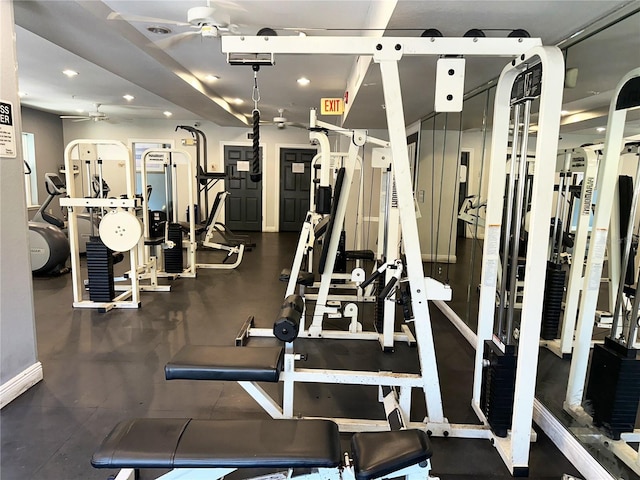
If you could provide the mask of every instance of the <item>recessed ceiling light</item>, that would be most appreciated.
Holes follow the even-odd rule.
[[[206,75],[205,80],[209,82],[214,82],[220,79],[220,77],[216,75],[208,74],[210,75]]]
[[[163,114],[164,115],[167,117],[171,117],[172,116],[172,112],[168,111],[164,111]]]
[[[307,85],[310,83],[310,80],[305,77],[300,77],[302,78],[297,79],[297,83],[302,86],[306,86]]]
[[[74,77],[78,75],[78,72],[68,69],[66,69],[62,71],[63,74],[70,78]]]
[[[135,97],[129,94],[125,94],[124,96],[123,94],[123,98],[128,101],[132,101]]]
[[[561,112],[560,112],[562,116],[565,116],[569,114],[569,111],[565,110],[561,110]]]
[[[168,34],[172,32],[172,30],[165,26],[153,25],[153,26],[146,27],[148,31],[155,34],[164,35]]]
[[[604,127],[598,127],[596,128],[597,132],[603,133],[602,132],[606,131],[606,128]]]
[[[237,105],[240,105],[244,103],[244,101],[243,100],[239,98],[236,98],[232,100],[233,103]]]

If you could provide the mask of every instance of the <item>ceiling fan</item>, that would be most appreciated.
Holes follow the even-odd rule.
[[[95,106],[95,110],[83,115],[61,115],[60,118],[63,119],[70,119],[74,122],[88,121],[91,120],[95,122],[110,120],[107,114],[99,110],[101,104],[97,103],[93,105]]]
[[[218,0],[214,2],[207,0],[207,6],[194,7],[187,10],[187,22],[165,19],[141,16],[121,14],[113,11],[108,17],[109,20],[118,19],[133,22],[156,24],[148,28],[151,32],[160,30],[157,25],[165,25],[188,26],[192,28],[192,30],[176,34],[170,37],[154,42],[157,47],[163,48],[167,48],[193,37],[208,38],[214,38],[228,34],[239,34],[240,32],[238,25],[231,23],[230,15],[221,11],[211,4],[218,4],[220,8],[240,10],[246,10],[232,2]]]
[[[289,121],[284,115],[285,109],[280,107],[278,110],[278,115],[274,117],[271,121],[263,120],[262,119],[260,123],[264,125],[274,125],[279,129],[283,129],[289,126],[295,127],[297,128],[308,129],[308,125],[305,125],[301,123],[293,122]]]

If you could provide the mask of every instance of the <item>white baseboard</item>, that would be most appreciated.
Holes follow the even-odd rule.
[[[0,386],[0,409],[7,405],[16,398],[43,379],[43,371],[41,362],[37,362]]]

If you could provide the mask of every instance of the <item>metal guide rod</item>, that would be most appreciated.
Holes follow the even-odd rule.
[[[560,214],[560,218],[562,221],[560,228],[560,243],[556,258],[556,262],[560,262],[560,254],[562,249],[562,245],[565,229],[568,233],[569,231],[571,220],[570,218],[565,218],[567,212],[570,195],[571,180],[572,176],[571,171],[571,162],[572,154],[568,151],[565,161],[565,166],[564,189]]]
[[[497,334],[501,337],[503,331],[505,312],[508,307],[506,296],[509,260],[508,253],[510,249],[514,196],[516,177],[516,166],[518,152],[519,138],[519,126],[521,104],[517,103],[513,110],[514,125],[512,142],[510,168],[508,190],[506,204],[507,207],[502,248],[503,256],[499,300],[498,323]],[[513,303],[513,299],[509,298],[509,304]]]
[[[630,254],[632,243],[633,231],[636,215],[638,203],[638,198],[640,194],[640,161],[638,161],[633,192],[630,214],[626,234],[623,256],[621,264],[620,275],[611,330],[611,339],[615,338],[620,322],[620,316],[624,310],[626,313],[626,307],[624,304],[624,294],[625,280]]]
[[[556,262],[560,250],[557,244],[558,226],[558,222],[561,217],[563,218],[563,210],[561,213],[561,205],[564,205],[564,202],[561,202],[561,197],[564,192],[565,177],[569,170],[568,163],[568,159],[570,159],[570,153],[566,152],[565,155],[565,161],[559,175],[559,180],[558,191],[556,199],[556,208],[555,213],[551,247],[551,261]]]
[[[528,134],[530,122],[531,99],[524,102],[522,138],[519,162],[518,183],[518,189],[516,197],[516,204],[515,211],[516,217],[514,222],[513,237],[511,248],[511,261],[509,303],[509,307],[507,311],[507,320],[506,343],[510,344],[512,341],[514,313],[517,293],[517,271],[519,251],[519,242],[522,220],[526,206],[524,200],[524,196],[527,173],[527,164]],[[514,129],[519,127],[514,125]]]

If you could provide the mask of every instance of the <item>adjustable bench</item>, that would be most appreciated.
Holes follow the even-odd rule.
[[[299,468],[313,471],[299,476],[317,478],[318,473],[328,480],[370,480],[382,477],[391,478],[415,474],[427,479],[429,471],[429,460],[432,454],[427,434],[420,430],[355,433],[351,441],[351,458],[341,456],[340,437],[337,425],[329,420],[209,420],[155,418],[130,420],[119,423],[104,440],[90,462],[96,468],[123,469],[117,478],[131,478],[141,469],[174,469],[159,479],[219,479],[239,468]]]

